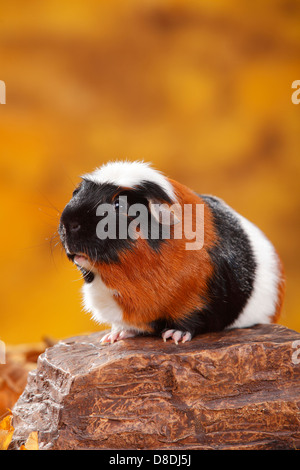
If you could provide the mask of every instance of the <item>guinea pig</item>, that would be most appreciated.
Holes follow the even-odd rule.
[[[198,194],[182,184],[167,177],[144,162],[117,161],[108,163],[89,174],[85,174],[62,213],[59,225],[59,234],[68,258],[79,268],[83,275],[83,305],[97,322],[111,325],[111,331],[102,338],[102,343],[110,343],[141,334],[161,335],[165,342],[170,337],[176,344],[190,341],[195,335],[232,328],[245,328],[261,323],[275,322],[279,317],[283,302],[285,282],[282,263],[274,247],[261,230],[218,198],[210,195]],[[190,209],[188,217],[193,229],[185,231],[176,229],[183,226],[186,208]],[[143,223],[138,223],[134,215],[137,206],[144,215]],[[104,230],[109,212],[113,224],[112,230]],[[199,237],[199,244],[191,242],[191,233]],[[162,216],[169,213],[170,217],[165,223]],[[169,229],[167,237],[164,233],[165,228]],[[120,225],[126,230],[121,234]],[[156,236],[151,236],[153,227]]]

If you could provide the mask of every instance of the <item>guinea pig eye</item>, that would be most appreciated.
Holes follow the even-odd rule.
[[[115,209],[118,210],[123,209],[125,207],[123,203],[118,199],[117,198],[114,202],[114,204],[113,204]]]
[[[126,213],[127,211],[128,204],[127,199],[127,197],[123,195],[122,195],[116,199],[113,203],[113,205],[114,209],[118,212]]]

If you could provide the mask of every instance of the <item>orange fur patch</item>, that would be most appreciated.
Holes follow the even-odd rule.
[[[201,309],[204,305],[202,299],[207,299],[207,283],[213,272],[213,267],[207,250],[216,240],[210,209],[199,197],[186,187],[174,181],[170,180],[175,190],[179,204],[204,204],[204,247],[199,250],[185,250],[185,244],[190,241],[184,238],[167,240],[161,243],[159,254],[153,250],[145,239],[139,238],[134,248],[121,254],[119,263],[106,264],[100,263],[96,266],[104,282],[109,288],[117,290],[120,295],[115,298],[123,310],[123,320],[129,324],[145,331],[151,331],[149,324],[154,321],[162,318],[176,320],[180,320],[196,309]]]

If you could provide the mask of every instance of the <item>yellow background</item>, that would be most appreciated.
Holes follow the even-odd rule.
[[[0,79],[5,81],[7,89],[7,105],[0,105],[1,297],[0,339],[8,343],[39,341],[45,335],[60,338],[100,328],[81,309],[80,274],[64,255],[55,236],[59,216],[80,176],[109,160],[126,158],[150,161],[160,170],[199,192],[215,194],[260,226],[275,244],[284,262],[288,281],[285,305],[281,323],[300,331],[299,300],[300,264],[299,245],[300,105],[291,103],[292,82],[300,78],[300,2],[296,0],[222,0],[155,0],[17,1],[0,2]]]

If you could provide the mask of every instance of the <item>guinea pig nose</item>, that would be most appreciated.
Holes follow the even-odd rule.
[[[69,228],[71,232],[76,232],[80,230],[81,226],[78,222],[73,222],[69,223]]]

